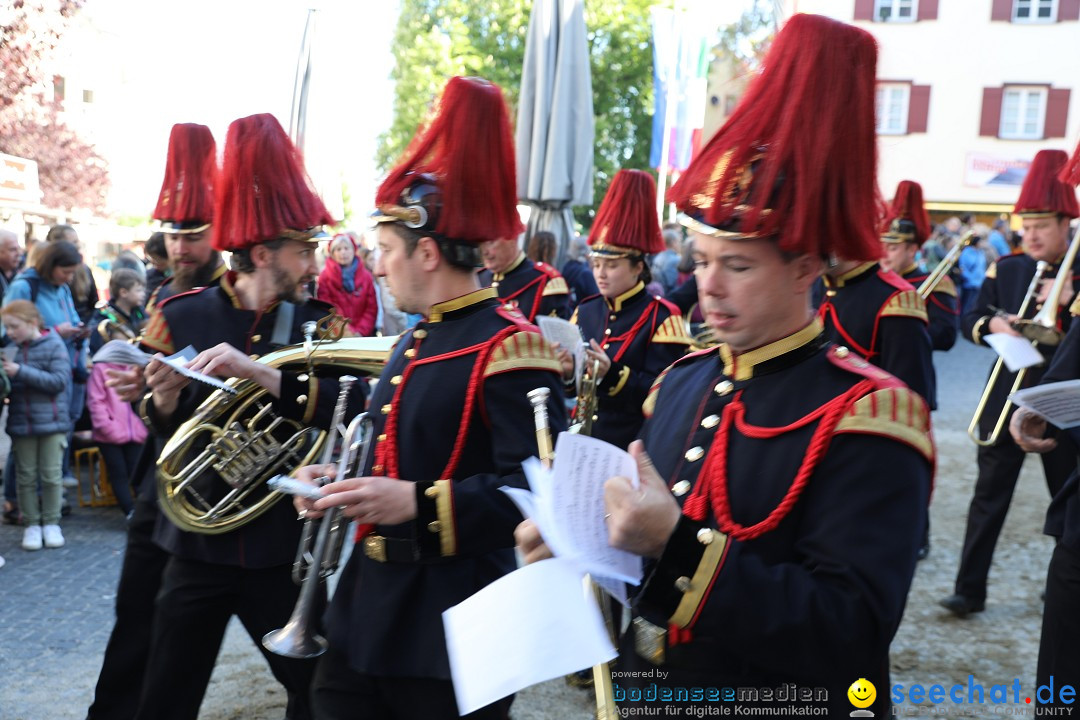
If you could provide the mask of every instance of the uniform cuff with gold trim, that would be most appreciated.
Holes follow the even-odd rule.
[[[432,482],[416,482],[417,523],[416,534],[422,555],[426,557],[447,557],[456,555],[457,549],[456,528],[453,511],[453,496],[451,482],[445,479]]]
[[[728,543],[728,536],[702,523],[682,515],[661,557],[654,567],[637,602],[642,608],[656,612],[668,618],[668,622],[682,628],[691,626],[707,597],[724,558]]]
[[[630,376],[631,371],[629,366],[618,362],[613,362],[601,382],[601,389],[605,390],[609,396],[613,397],[623,390]]]
[[[972,330],[972,339],[975,344],[980,345],[987,345],[984,341],[984,334],[990,321],[993,316],[984,316],[975,323]]]
[[[274,409],[281,416],[288,419],[295,420],[305,425],[309,425],[312,421],[317,407],[319,395],[319,383],[316,377],[306,372],[298,372],[282,371],[279,397],[274,401]]]

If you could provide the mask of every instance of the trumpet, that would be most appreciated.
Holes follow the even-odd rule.
[[[594,360],[591,367],[583,375],[574,412],[574,422],[569,426],[568,432],[591,436],[592,425],[597,420],[598,402],[597,393],[597,377],[599,373],[600,360]]]
[[[1064,333],[1057,327],[1057,322],[1061,299],[1064,289],[1072,280],[1072,269],[1080,245],[1077,241],[1080,237],[1080,231],[1070,244],[1045,301],[1036,316],[1030,320],[1018,319],[1014,324],[1014,328],[1028,339],[1041,344],[1055,346],[1060,343]]]
[[[940,283],[949,273],[958,261],[963,250],[977,239],[977,234],[969,229],[957,242],[923,281],[916,290],[917,294],[924,300],[928,299]]]
[[[552,443],[546,403],[550,395],[549,388],[541,387],[526,394],[533,408],[540,460],[548,468],[553,461]],[[596,720],[613,720],[620,717],[615,703],[610,664],[605,662],[592,667],[594,689],[596,700]],[[603,611],[607,601],[598,585],[587,575],[584,580],[586,594],[593,594],[605,618],[609,630],[612,626],[610,615]]]
[[[1011,403],[1007,400],[1002,407],[991,433],[985,438],[981,437],[979,426],[993,390],[1003,366],[1003,358],[999,357],[995,363],[967,431],[972,440],[981,447],[987,447],[996,444],[1008,420]],[[1047,261],[1039,261],[1017,315],[1023,317],[1031,301],[1037,294],[1039,284],[1050,265]],[[1009,393],[1010,395],[1020,389],[1028,369],[1022,369],[1017,372]],[[1070,267],[1063,264],[1057,275],[1072,275],[1066,268]],[[1053,310],[1056,316],[1057,299],[1055,299]],[[1032,345],[1036,344],[1037,340],[1032,340]],[[1044,308],[1049,307],[1049,302]]]
[[[308,568],[304,576],[299,597],[289,620],[284,627],[267,633],[262,640],[262,645],[272,653],[290,658],[305,659],[320,656],[328,647],[328,641],[313,629],[319,607],[317,600],[319,585],[326,567],[336,568],[348,523],[342,516],[342,508],[335,507],[326,511],[319,524],[310,558],[306,562]],[[353,475],[365,465],[371,445],[373,421],[366,412],[353,419],[345,433],[338,463],[338,478],[344,478]]]

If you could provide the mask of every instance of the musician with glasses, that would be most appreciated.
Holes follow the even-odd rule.
[[[919,264],[919,251],[930,234],[930,221],[924,206],[922,187],[914,181],[904,180],[899,183],[881,236],[882,248],[881,264],[884,269],[896,272],[919,292],[921,286],[936,268],[925,268]],[[959,323],[958,293],[952,280],[945,271],[931,291],[920,293],[924,298],[929,324],[928,329],[933,350],[947,351],[955,344]]]
[[[690,344],[680,312],[673,304],[645,290],[651,278],[646,256],[662,251],[665,247],[656,214],[656,186],[651,174],[638,170],[620,170],[615,176],[599,209],[589,236],[589,259],[600,294],[584,299],[577,308],[571,321],[578,325],[586,344],[585,372],[591,373],[595,367],[596,419],[591,428],[591,435],[625,449],[637,435],[644,421],[641,406],[652,383],[662,370],[684,354]],[[574,362],[567,350],[558,349],[565,377],[573,383]]]
[[[709,700],[708,690],[798,688],[787,698],[738,699],[743,707],[847,718],[851,709],[846,690],[861,677],[879,688],[872,712],[888,714],[888,646],[899,624],[916,561],[934,457],[927,405],[897,379],[828,340],[810,305],[811,288],[831,254],[869,262],[880,254],[875,183],[874,83],[877,44],[866,31],[817,16],[797,14],[781,30],[735,113],[694,160],[670,193],[692,235],[701,308],[721,345],[679,359],[657,379],[647,400],[645,429],[629,451],[638,461],[640,487],[620,476],[606,480],[605,495],[609,543],[646,558],[645,579],[633,597],[633,619],[621,643],[619,685],[640,688],[640,703],[629,690],[619,710],[664,714],[674,707],[720,709],[724,699]],[[528,561],[546,556],[534,525],[523,523],[517,534]],[[702,689],[703,698],[678,697],[679,688]],[[795,69],[814,67],[813,83]]]
[[[517,235],[523,230],[515,209],[513,148],[507,111],[500,88],[480,78],[450,79],[430,123],[376,194],[379,254],[375,273],[385,278],[400,308],[425,318],[399,340],[372,397],[374,456],[359,478],[340,479],[322,489],[327,496],[315,503],[297,499],[300,509],[324,510],[337,505],[360,523],[359,538],[340,579],[325,620],[330,650],[320,658],[312,695],[318,718],[413,718],[429,720],[458,717],[440,614],[515,568],[513,530],[522,517],[499,487],[526,486],[520,463],[539,452],[529,391],[546,387],[548,412],[555,432],[566,428],[559,364],[552,349],[522,313],[504,306],[493,288],[480,288],[475,270],[481,263],[480,242]],[[507,717],[510,697],[468,715],[479,719]],[[326,468],[314,465],[297,474],[308,481]]]
[[[994,332],[1020,336],[1013,326],[1027,300],[1023,318],[1032,319],[1042,308],[1068,248],[1070,221],[1080,216],[1075,189],[1057,177],[1069,158],[1063,150],[1041,150],[1034,158],[1013,211],[1022,218],[1024,253],[999,258],[988,270],[973,310],[960,319],[964,335],[974,343],[986,345],[986,336]],[[959,618],[984,610],[992,557],[1026,455],[1007,432],[1001,432],[994,442],[978,447],[978,473],[968,514],[963,546],[953,594],[939,601],[941,605]],[[978,421],[979,438],[988,440],[1002,413],[1011,413],[1008,398],[1017,376],[1002,365],[990,390]],[[1046,483],[1052,497],[1057,495],[1076,465],[1072,443],[1063,436],[1055,449],[1041,456]],[[1058,303],[1067,309],[1080,285],[1077,262],[1063,271],[1072,273],[1071,281],[1066,282]],[[1047,367],[1027,368],[1022,386],[1029,387],[1038,384]],[[1056,312],[1058,328],[1066,331],[1071,323],[1069,312]],[[1036,349],[1051,363],[1055,352],[1055,346],[1039,344]],[[1033,285],[1039,261],[1050,264],[1040,280]]]

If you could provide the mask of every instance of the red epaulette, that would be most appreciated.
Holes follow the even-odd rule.
[[[915,290],[914,286],[895,271],[879,268],[877,272],[878,277],[895,289],[902,291]]]
[[[673,316],[682,316],[682,312],[678,306],[672,302],[658,295],[654,296],[654,300],[661,304],[662,306],[666,307]]]
[[[561,274],[553,267],[543,262],[538,261],[534,261],[534,267],[545,274],[550,278],[556,278],[561,277]]]
[[[827,358],[832,364],[840,369],[857,375],[873,382],[876,390],[896,388],[906,388],[905,384],[894,376],[860,357],[849,349],[833,345],[827,352]]]
[[[500,305],[495,309],[498,315],[514,325],[521,331],[539,333],[539,328],[526,317],[518,308],[505,305]]]

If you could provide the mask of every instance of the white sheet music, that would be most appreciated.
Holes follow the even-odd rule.
[[[1050,423],[1062,429],[1066,429],[1080,426],[1080,380],[1071,380],[1037,386],[1015,392],[1009,398],[1017,406],[1031,410],[1044,418]]]
[[[188,346],[174,354],[160,359],[164,363],[177,372],[196,381],[221,389],[235,395],[238,391],[217,378],[189,369],[186,365],[199,353],[189,344]]]
[[[616,655],[595,600],[583,592],[581,572],[575,564],[567,560],[555,558],[528,565],[494,582],[465,601],[443,612],[444,627],[456,699],[460,713],[464,715],[529,686],[611,660]]]
[[[130,365],[141,367],[145,367],[151,356],[141,350],[135,345],[129,342],[121,340],[109,340],[92,356],[92,361]]]
[[[557,344],[569,351],[575,362],[575,385],[580,392],[580,382],[584,367],[585,353],[585,344],[578,326],[560,318],[549,316],[538,316],[535,321],[545,339],[550,343]]]
[[[1005,333],[995,333],[985,336],[985,340],[998,354],[1003,360],[1009,372],[1016,372],[1021,369],[1035,366],[1045,362],[1044,358],[1033,345],[1030,340]]]

